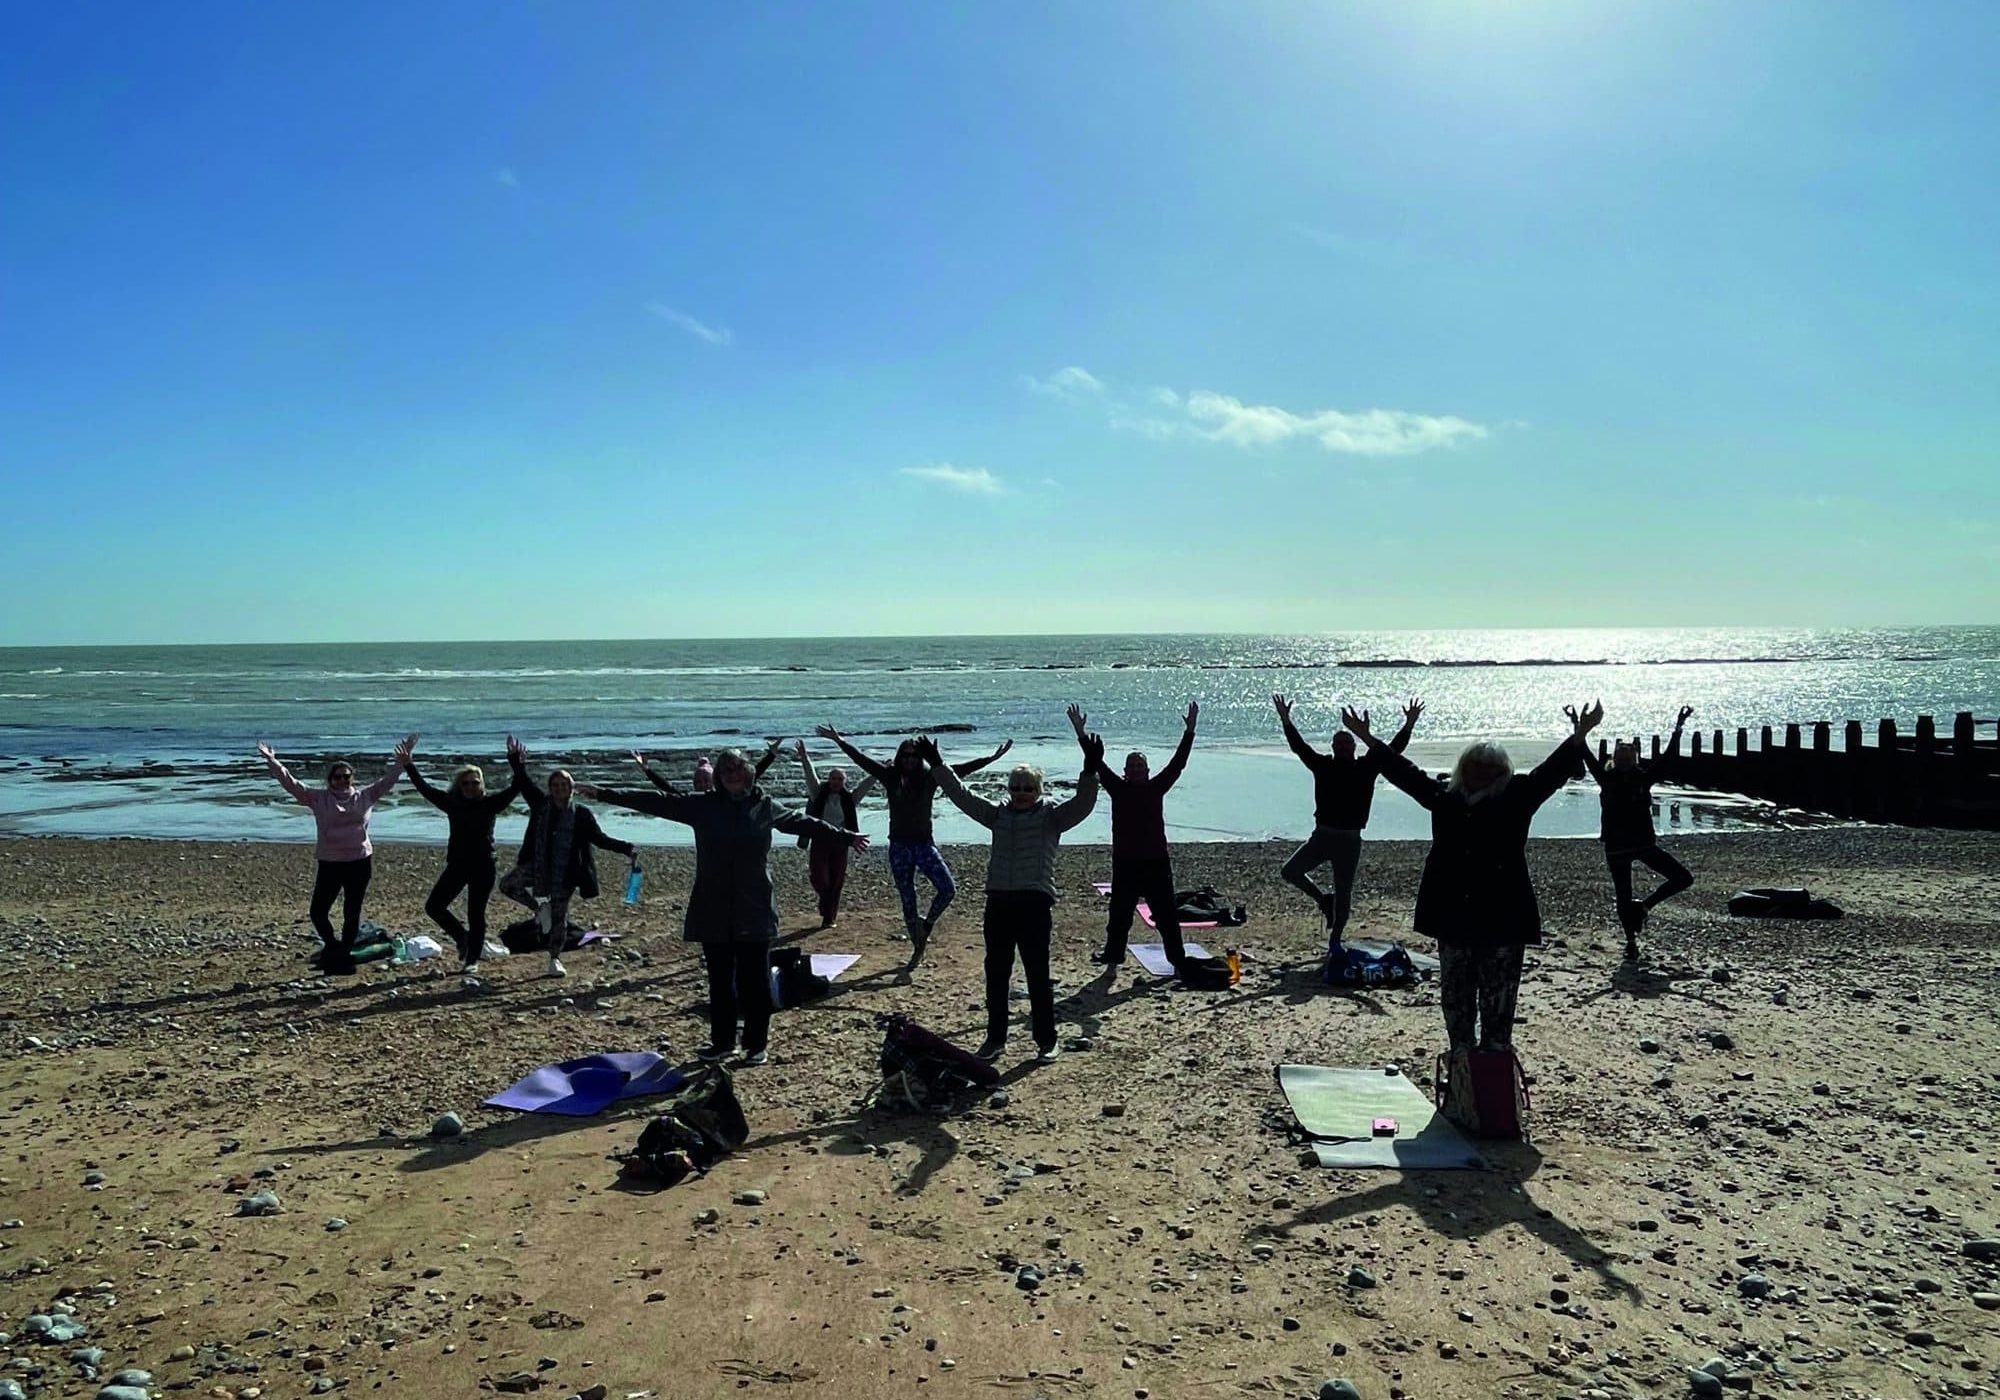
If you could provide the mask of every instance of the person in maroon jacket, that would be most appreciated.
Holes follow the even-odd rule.
[[[1178,972],[1186,956],[1178,914],[1179,904],[1164,821],[1163,800],[1183,772],[1191,752],[1199,710],[1198,702],[1190,702],[1184,717],[1184,731],[1174,754],[1158,775],[1151,775],[1146,755],[1135,750],[1126,755],[1123,775],[1112,772],[1099,754],[1093,768],[1111,802],[1112,834],[1112,884],[1104,947],[1090,959],[1100,965],[1115,966],[1123,961],[1138,900],[1146,900],[1170,961]],[[1080,743],[1087,737],[1086,715],[1073,704],[1067,712]]]

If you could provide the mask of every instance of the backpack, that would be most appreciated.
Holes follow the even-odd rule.
[[[1188,956],[1183,959],[1177,971],[1178,978],[1185,987],[1196,990],[1226,990],[1240,980],[1240,964],[1233,954],[1225,957],[1210,956],[1202,957]]]
[[[666,1098],[665,1111],[646,1125],[633,1151],[620,1159],[622,1172],[638,1181],[671,1187],[692,1174],[702,1172],[743,1145],[748,1136],[748,1124],[728,1070],[719,1064],[704,1064],[690,1071],[684,1083]]]
[[[1520,1063],[1512,1048],[1496,1050],[1473,1049],[1438,1056],[1435,1086],[1436,1103],[1446,1118],[1470,1136],[1491,1139],[1525,1139],[1525,1120],[1531,1104]]]
[[[1804,919],[1839,919],[1843,912],[1829,901],[1813,897],[1806,888],[1753,888],[1732,894],[1728,902],[1728,911],[1733,915],[1749,917],[1770,917]]]
[[[1322,970],[1322,980],[1326,985],[1375,987],[1408,985],[1416,980],[1416,969],[1403,945],[1397,943],[1379,954],[1345,946],[1327,958]]]
[[[832,985],[831,980],[812,971],[809,956],[796,946],[775,949],[771,955],[773,1003],[777,1008],[794,1007],[828,996]]]
[[[898,1013],[877,1018],[885,1033],[880,1062],[882,1081],[877,1100],[921,1112],[946,1110],[961,1095],[977,1089],[989,1089],[1000,1084],[998,1069]]]
[[[1223,927],[1236,927],[1247,922],[1247,907],[1240,903],[1232,905],[1213,886],[1203,885],[1200,889],[1176,891],[1177,915],[1182,924],[1211,923]]]

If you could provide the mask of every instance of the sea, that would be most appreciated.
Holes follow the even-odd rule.
[[[695,755],[778,736],[805,736],[818,764],[839,761],[812,729],[830,723],[885,758],[901,735],[933,728],[951,758],[976,756],[1011,738],[1014,751],[982,781],[997,782],[1014,761],[1042,765],[1059,788],[1079,766],[1063,707],[1080,703],[1117,766],[1130,748],[1165,762],[1191,699],[1201,704],[1196,753],[1166,810],[1176,840],[1243,841],[1303,837],[1312,827],[1311,777],[1283,745],[1271,696],[1286,693],[1308,738],[1324,746],[1345,703],[1369,709],[1378,728],[1394,728],[1403,701],[1420,696],[1426,706],[1410,756],[1440,771],[1470,739],[1498,739],[1525,765],[1564,735],[1563,705],[1602,699],[1608,734],[1663,735],[1683,702],[1703,733],[1798,721],[1895,718],[1907,731],[1919,714],[2000,716],[2000,626],[1879,629],[1714,628],[1361,631],[1306,635],[1142,635],[0,648],[0,834],[310,841],[313,822],[267,777],[254,745],[269,740],[308,782],[320,782],[328,755],[352,755],[365,781],[404,732],[420,733],[419,759],[434,782],[469,757],[504,781],[503,738],[517,734],[544,768],[563,761],[588,782],[638,784],[627,750],[657,753],[669,774],[684,776]],[[1808,818],[1725,795],[1661,789],[1656,820],[1668,835],[1800,824]],[[375,819],[378,839],[441,843],[443,820],[403,785]],[[1537,835],[1594,837],[1598,818],[1594,790],[1578,782],[1544,808]],[[1427,836],[1425,813],[1386,784],[1377,796],[1371,838]],[[607,826],[646,845],[684,842],[685,830],[661,820],[611,811]],[[985,834],[940,800],[939,839],[976,842]],[[798,798],[797,770],[788,755],[766,780],[780,798]],[[1108,840],[1108,805],[1102,803],[1071,841]],[[880,838],[887,819],[878,801],[863,804],[863,828]],[[503,840],[520,833],[519,809],[500,825]]]

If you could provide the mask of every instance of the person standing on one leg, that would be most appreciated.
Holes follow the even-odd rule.
[[[474,764],[458,769],[449,788],[441,790],[429,783],[415,766],[412,758],[406,770],[413,786],[422,797],[445,814],[449,825],[446,863],[425,904],[425,912],[453,940],[465,977],[475,979],[485,941],[487,904],[497,879],[494,845],[494,821],[518,793],[514,782],[498,793],[487,794],[482,770]],[[467,921],[461,923],[450,906],[462,889],[467,895]]]
[[[1183,772],[1191,752],[1199,710],[1198,702],[1190,702],[1184,717],[1184,732],[1174,753],[1159,775],[1151,776],[1145,754],[1134,751],[1125,756],[1123,776],[1112,773],[1101,757],[1094,770],[1111,803],[1112,837],[1112,884],[1104,947],[1092,956],[1093,962],[1112,967],[1122,962],[1138,901],[1146,900],[1172,966],[1178,971],[1186,956],[1178,912],[1179,902],[1164,821],[1163,800]],[[1081,744],[1086,738],[1087,716],[1074,704],[1067,713]]]
[[[356,969],[352,955],[357,939],[365,896],[372,874],[372,843],[368,832],[373,809],[392,788],[407,765],[417,737],[412,733],[396,746],[388,772],[367,788],[356,789],[352,764],[337,758],[328,769],[325,789],[309,790],[285,767],[267,742],[256,746],[272,775],[291,796],[313,813],[316,823],[316,876],[309,904],[309,917],[322,942],[322,971],[332,975],[352,975]],[[336,896],[343,904],[342,926],[337,939],[329,914]]]
[[[770,949],[777,936],[778,912],[769,866],[772,832],[846,842],[852,849],[867,850],[868,838],[793,809],[779,808],[758,788],[752,767],[740,750],[728,749],[715,757],[715,789],[699,795],[583,787],[584,796],[690,826],[696,844],[696,871],[684,918],[684,938],[701,946],[708,976],[710,1041],[696,1052],[704,1060],[717,1061],[735,1053],[739,1015],[743,1025],[742,1064],[760,1065],[766,1062],[772,1006],[769,993]]]
[[[526,771],[526,750],[510,734],[506,749],[514,783],[531,811],[515,867],[499,881],[499,891],[534,911],[546,941],[549,978],[567,976],[560,956],[568,942],[568,914],[572,897],[595,898],[600,888],[593,852],[598,847],[624,854],[636,868],[638,862],[636,846],[605,834],[590,809],[573,801],[577,786],[566,769],[551,772],[545,792]]]
[[[1694,709],[1685,705],[1679,710],[1668,746],[1658,760],[1642,763],[1635,743],[1620,739],[1614,746],[1608,767],[1587,747],[1582,757],[1599,786],[1602,819],[1601,838],[1613,881],[1617,915],[1626,935],[1625,959],[1635,961],[1641,956],[1636,936],[1644,928],[1650,909],[1693,886],[1695,880],[1686,867],[1659,846],[1652,819],[1652,788],[1679,751],[1684,726]],[[1635,861],[1646,865],[1664,878],[1643,901],[1634,901],[1631,869]]]
[[[844,768],[830,768],[823,783],[817,772],[802,739],[794,745],[808,793],[806,813],[852,833],[858,831],[858,803],[877,783],[871,775],[850,789]],[[832,928],[837,921],[846,876],[850,846],[847,840],[821,836],[801,835],[798,843],[808,850],[810,882],[817,896],[822,929]]]
[[[1330,962],[1341,953],[1344,930],[1351,914],[1353,887],[1364,830],[1368,822],[1376,780],[1383,766],[1373,752],[1357,757],[1354,737],[1346,732],[1335,733],[1329,753],[1312,749],[1292,722],[1292,703],[1280,694],[1272,697],[1288,745],[1314,775],[1316,803],[1315,830],[1284,864],[1280,876],[1307,895],[1319,907],[1328,935],[1327,957]],[[1401,755],[1425,706],[1414,698],[1403,708],[1404,724],[1383,748],[1386,753]],[[1332,865],[1334,882],[1331,892],[1317,883],[1310,873],[1326,863]]]
[[[889,865],[902,907],[906,929],[918,958],[956,892],[955,881],[933,839],[933,806],[939,783],[927,766],[918,739],[905,739],[899,746],[892,764],[885,764],[861,752],[830,726],[819,726],[818,736],[834,743],[869,776],[881,783],[889,810]],[[987,757],[949,765],[956,776],[964,777],[998,760],[1013,746],[1010,738]],[[918,916],[915,877],[920,871],[934,887],[929,912]]]
[[[1534,813],[1579,770],[1585,735],[1603,718],[1600,705],[1568,710],[1573,732],[1530,773],[1516,776],[1505,749],[1491,741],[1472,744],[1462,752],[1448,783],[1431,777],[1371,733],[1366,711],[1343,710],[1343,722],[1381,762],[1383,776],[1431,812],[1433,840],[1421,877],[1413,921],[1414,929],[1438,942],[1440,995],[1451,1053],[1457,1058],[1472,1050],[1510,1049],[1525,947],[1542,941],[1539,909],[1525,848]]]
[[[1028,764],[1015,767],[1008,778],[1009,801],[1002,805],[971,794],[928,736],[917,741],[944,794],[969,817],[992,831],[984,922],[987,1037],[977,1053],[990,1062],[1003,1052],[1008,1034],[1008,993],[1017,952],[1027,981],[1031,1010],[1031,1026],[1042,1063],[1057,1056],[1057,1029],[1050,952],[1056,857],[1062,833],[1084,820],[1095,805],[1104,743],[1095,735],[1078,732],[1085,762],[1073,796],[1059,805],[1043,800],[1043,773]]]

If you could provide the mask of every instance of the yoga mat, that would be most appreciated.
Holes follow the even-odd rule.
[[[1135,944],[1130,946],[1129,951],[1146,970],[1156,976],[1167,977],[1173,975],[1174,971],[1163,944]],[[1208,957],[1207,950],[1197,943],[1184,943],[1186,953],[1192,957]]]
[[[683,1076],[660,1055],[649,1051],[599,1054],[540,1067],[484,1101],[487,1106],[572,1116],[592,1116],[622,1099],[671,1091],[683,1082]]]
[[[1467,1169],[1485,1165],[1477,1150],[1406,1077],[1377,1069],[1339,1068],[1287,1064],[1277,1067],[1278,1082],[1297,1121],[1316,1140],[1311,1144],[1321,1166],[1337,1168],[1424,1169]],[[1394,1137],[1374,1137],[1370,1128],[1377,1117],[1395,1119],[1399,1129]]]
[[[1136,903],[1136,912],[1149,928],[1158,928],[1148,902],[1142,900]],[[1220,926],[1214,921],[1183,921],[1181,925],[1182,930],[1212,928]],[[1093,882],[1093,887],[1101,896],[1109,897],[1112,887],[1109,882]]]
[[[1389,940],[1369,939],[1347,940],[1346,946],[1354,948],[1375,956],[1386,954],[1394,945]],[[1416,971],[1435,973],[1439,968],[1438,958],[1407,947],[1404,949]]]

